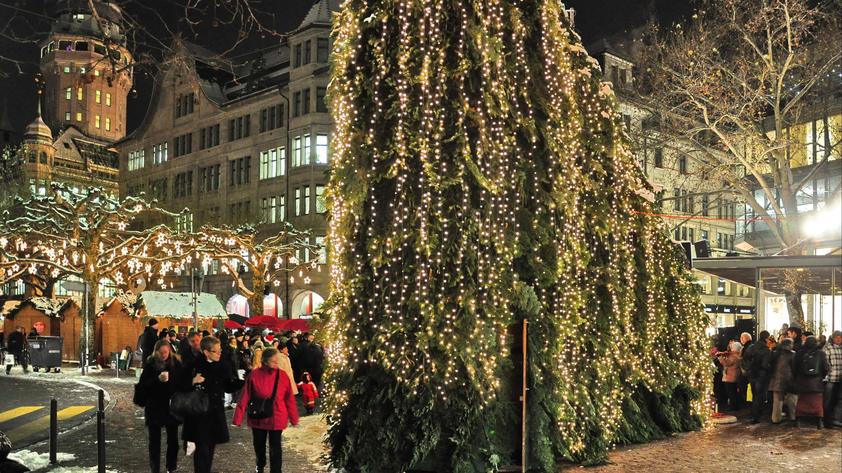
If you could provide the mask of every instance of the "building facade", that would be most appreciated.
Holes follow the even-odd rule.
[[[682,152],[680,141],[660,132],[651,112],[634,92],[634,56],[622,43],[614,44],[606,38],[588,47],[590,54],[599,60],[604,80],[611,82],[617,98],[619,110],[641,169],[655,192],[655,209],[675,242],[709,242],[711,256],[725,256],[735,250],[738,203],[726,196],[724,183],[708,179],[692,159]],[[718,327],[733,326],[737,319],[754,317],[754,288],[698,271],[694,271],[702,293],[701,299],[714,325]]]
[[[287,221],[299,229],[312,230],[312,244],[322,244],[326,233],[324,191],[328,178],[332,121],[325,102],[329,71],[331,12],[339,8],[336,0],[320,0],[311,9],[300,25],[279,44],[261,51],[237,66],[213,53],[186,42],[177,44],[155,83],[151,104],[142,125],[118,144],[120,151],[120,195],[137,195],[143,192],[171,211],[191,210],[181,221],[172,222],[184,230],[210,225],[256,223],[260,234],[276,234]],[[327,296],[328,285],[327,256],[324,250],[314,255],[307,251],[297,255],[299,261],[317,260],[316,268],[299,270],[271,292],[278,296],[287,317],[312,315]],[[219,274],[211,267],[203,288],[228,301],[236,292],[229,276]]]

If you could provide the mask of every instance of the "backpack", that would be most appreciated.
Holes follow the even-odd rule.
[[[817,351],[803,353],[799,367],[800,374],[808,377],[815,376],[819,376],[821,368],[820,358]]]

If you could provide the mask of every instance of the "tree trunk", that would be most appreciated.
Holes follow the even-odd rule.
[[[95,362],[97,353],[95,330],[96,312],[96,298],[98,290],[98,278],[92,274],[85,274],[83,279],[87,287],[87,293],[82,302],[82,310],[80,314],[82,322],[80,337],[80,359],[84,359],[86,355],[86,341],[89,349],[87,354],[90,367]]]
[[[252,272],[252,289],[253,293],[249,299],[251,315],[263,315],[264,310],[263,306],[265,279],[263,273],[259,271]]]

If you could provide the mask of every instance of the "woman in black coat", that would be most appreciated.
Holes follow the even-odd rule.
[[[194,468],[195,473],[211,473],[215,445],[226,443],[230,440],[224,404],[224,394],[234,392],[242,387],[243,382],[232,376],[232,370],[227,361],[222,358],[222,349],[219,339],[208,335],[201,340],[201,353],[191,366],[185,366],[180,387],[185,390],[199,389],[206,393],[209,401],[208,410],[204,415],[186,417],[183,429],[183,440],[195,443]]]
[[[161,439],[161,429],[166,429],[167,437],[166,470],[171,473],[176,470],[179,445],[178,436],[178,428],[179,422],[171,416],[169,407],[170,399],[177,388],[177,381],[181,375],[182,366],[178,357],[167,340],[159,340],[154,347],[153,353],[144,364],[139,383],[145,394],[145,403],[144,414],[148,435],[148,445],[151,473],[160,473]]]

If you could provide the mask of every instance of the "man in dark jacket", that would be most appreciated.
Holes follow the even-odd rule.
[[[8,353],[14,355],[16,362],[22,366],[25,373],[28,373],[28,369],[27,362],[24,355],[24,351],[26,340],[24,333],[24,328],[21,326],[17,326],[15,331],[10,334],[7,341],[7,345],[6,349]],[[12,365],[6,365],[6,374],[9,375]]]
[[[196,332],[190,332],[183,343],[180,344],[179,349],[179,354],[182,360],[182,364],[186,366],[192,364],[201,354],[200,342],[202,338],[200,333]]]
[[[761,331],[757,341],[744,350],[742,360],[748,371],[748,377],[752,392],[752,423],[759,423],[767,402],[768,388],[770,376],[768,365],[769,365],[768,358],[771,353],[767,346],[767,342],[770,335],[768,331]]]
[[[306,371],[310,373],[315,384],[319,388],[323,369],[324,356],[322,348],[316,343],[314,335],[310,334],[306,334],[305,339],[301,344],[299,360],[302,367],[302,372]]]
[[[141,344],[140,348],[142,353],[142,361],[145,361],[154,352],[154,347],[158,340],[158,321],[154,318],[150,318],[141,339]]]

